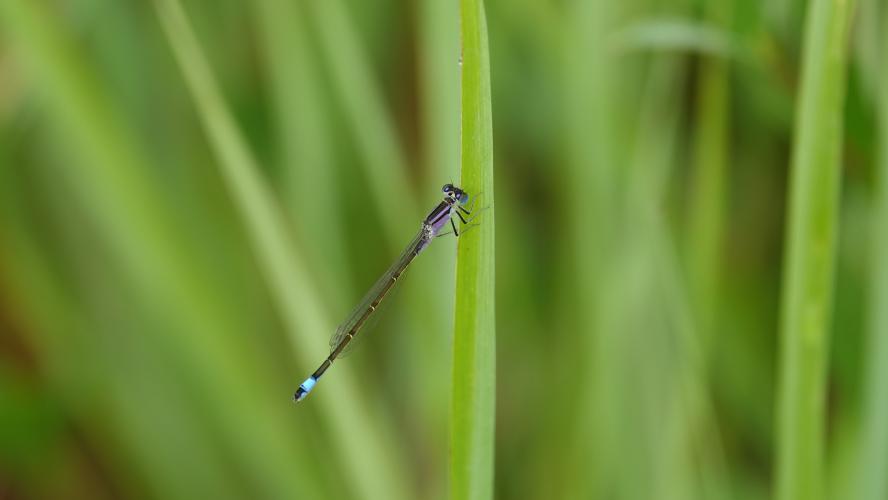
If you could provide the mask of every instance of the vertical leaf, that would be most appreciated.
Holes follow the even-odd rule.
[[[459,52],[459,5],[449,0],[424,0],[418,4],[418,43],[421,49],[419,61],[420,102],[422,159],[424,170],[423,193],[436,193],[444,182],[454,182],[459,162]],[[410,312],[413,325],[427,329],[427,336],[412,336],[404,341],[415,354],[411,356],[411,372],[417,372],[412,379],[416,394],[421,400],[427,423],[431,428],[445,428],[448,424],[449,399],[439,395],[450,391],[450,359],[440,354],[450,351],[454,300],[452,287],[435,286],[435,284],[452,282],[456,257],[449,243],[435,248],[435,265],[420,266],[410,272],[415,274],[411,284],[423,286],[410,296],[418,299],[411,304]],[[440,445],[440,457],[446,461],[447,433],[432,436],[434,445]],[[447,485],[447,475],[442,475],[436,478],[442,488]]]
[[[299,236],[313,242],[305,247],[306,260],[319,275],[319,282],[338,285],[328,287],[332,296],[341,301],[351,275],[347,258],[344,231],[338,223],[341,216],[339,179],[332,158],[328,112],[321,90],[320,63],[311,51],[303,9],[295,2],[275,0],[262,0],[250,3],[255,13],[257,29],[269,76],[268,87],[277,130],[276,140],[279,168],[283,187],[279,190],[297,226]],[[305,216],[321,210],[327,217]]]
[[[16,56],[27,69],[52,124],[58,127],[72,153],[72,160],[56,173],[69,183],[114,255],[114,263],[120,265],[129,283],[156,317],[162,318],[166,328],[155,328],[156,342],[176,354],[171,361],[188,367],[183,383],[195,384],[212,413],[205,425],[217,427],[239,468],[253,481],[261,495],[272,495],[289,488],[292,463],[301,463],[300,455],[286,444],[295,437],[277,414],[262,411],[261,403],[268,400],[268,381],[248,356],[238,356],[235,343],[223,341],[233,329],[220,309],[218,298],[196,272],[193,256],[177,245],[180,235],[171,223],[174,218],[143,154],[130,128],[109,103],[106,92],[92,67],[83,60],[60,22],[43,3],[20,1],[0,1],[0,19]],[[176,455],[187,462],[193,456],[186,446]],[[309,479],[304,483],[305,491],[317,491],[315,480]],[[140,442],[134,425],[128,427],[135,444]],[[123,419],[143,422],[144,413]],[[252,422],[255,427],[245,428],[242,422]]]
[[[888,264],[884,261],[888,252],[888,231],[884,230],[888,218],[888,65],[882,64],[879,68],[877,99],[879,154],[876,174],[877,182],[872,225],[871,282],[869,308],[868,368],[864,391],[865,399],[862,417],[859,496],[860,500],[880,500],[888,497],[888,441],[888,387],[884,384],[888,377]],[[888,37],[883,33],[877,46],[882,47],[882,54],[888,53]],[[883,29],[888,27],[888,9],[886,9],[881,22]]]
[[[400,246],[403,238],[403,219],[398,214],[416,212],[413,192],[409,189],[406,162],[391,116],[385,108],[381,92],[378,88],[369,61],[348,15],[346,7],[341,0],[327,0],[322,2],[303,2],[316,25],[321,49],[331,74],[333,86],[355,138],[361,155],[365,160],[361,165],[367,169],[368,191],[378,210],[378,215],[390,242],[396,242],[394,246]],[[396,197],[390,193],[403,193]]]
[[[724,229],[725,195],[725,177],[727,173],[730,113],[729,104],[729,83],[728,60],[718,56],[710,56],[702,62],[698,79],[698,86],[694,158],[694,182],[690,209],[688,259],[693,298],[704,342],[704,349],[708,344],[710,333],[714,326],[712,322],[718,294],[719,263]],[[722,0],[712,0],[705,3],[706,18],[725,28],[729,28],[732,4]]]
[[[462,236],[458,243],[453,369],[453,391],[451,413],[451,466],[450,477],[451,499],[484,499],[493,497],[495,374],[494,237],[494,220],[491,94],[486,20],[482,0],[462,0],[460,4],[460,26],[463,62],[461,80],[461,186],[470,193],[480,197],[476,210],[486,209],[480,219],[480,226]]]
[[[845,82],[847,30],[853,1],[847,0],[815,0],[809,4],[792,159],[781,311],[781,349],[778,397],[776,488],[777,500],[818,500],[823,493],[826,372],[829,318],[831,309],[840,185],[840,159]]]
[[[177,0],[158,0],[157,6],[161,21],[182,69],[211,142],[219,159],[222,173],[235,204],[242,217],[275,302],[285,322],[303,361],[307,364],[316,362],[326,350],[324,339],[331,328],[309,283],[309,273],[286,237],[286,225],[265,182],[259,175],[256,163],[225,105],[181,5]],[[386,441],[385,433],[368,422],[367,410],[357,408],[358,394],[348,378],[341,376],[325,380],[332,392],[340,392],[337,398],[318,398],[332,431],[336,446],[355,491],[369,498],[406,498],[403,490],[406,483],[391,460],[393,453],[384,451],[395,447]],[[338,370],[344,374],[348,369],[343,366]]]

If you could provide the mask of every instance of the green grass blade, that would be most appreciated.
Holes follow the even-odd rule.
[[[418,10],[419,76],[420,107],[422,120],[420,124],[423,173],[422,189],[423,199],[440,191],[442,184],[454,181],[459,163],[459,37],[458,4],[447,0],[423,0],[417,3]],[[409,280],[423,288],[411,296],[410,312],[414,326],[428,329],[428,334],[404,339],[404,344],[411,347],[417,392],[426,421],[431,429],[443,429],[448,425],[450,400],[439,396],[450,392],[450,358],[441,354],[450,352],[454,300],[453,288],[435,285],[453,282],[456,256],[451,243],[434,249],[437,253],[430,255],[433,265],[418,266]],[[434,433],[435,444],[441,452],[437,456],[446,461],[447,433]],[[447,475],[441,475],[436,478],[443,491],[446,487]]]
[[[888,65],[882,64],[879,70],[878,112],[879,154],[876,172],[877,184],[872,223],[871,279],[869,309],[869,323],[866,379],[864,383],[864,402],[862,420],[858,494],[859,500],[880,500],[888,497],[888,452],[888,392],[884,383],[888,378],[888,264],[884,261],[888,252],[888,234],[885,230],[885,225],[888,220]],[[882,48],[882,54],[888,53],[888,37],[883,32],[879,44]],[[888,27],[888,8],[880,22],[883,29]]]
[[[285,237],[287,230],[281,213],[275,206],[269,189],[261,177],[256,163],[228,112],[180,3],[176,0],[161,0],[156,3],[161,21],[185,76],[212,144],[217,153],[228,188],[243,219],[275,302],[288,328],[301,361],[307,366],[314,367],[326,350],[326,338],[332,329],[310,285],[309,274]],[[321,406],[331,426],[337,449],[349,474],[344,475],[353,482],[354,490],[367,498],[405,498],[405,481],[392,460],[394,453],[383,451],[397,449],[382,433],[368,422],[367,411],[356,407],[359,396],[352,383],[353,378],[344,375],[350,371],[345,364],[339,367],[340,375],[324,381],[328,391],[338,393],[337,397],[318,398],[314,401]]]
[[[696,355],[689,369],[694,372],[693,383],[702,385],[708,389],[710,351],[718,330],[719,307],[722,296],[721,276],[724,240],[727,234],[725,220],[730,151],[730,59],[710,56],[702,61],[697,80],[698,87],[696,121],[694,132],[694,168],[689,217],[687,255],[690,295],[696,326],[695,349],[687,349]],[[705,462],[704,487],[713,490],[712,484],[727,477],[723,448],[716,428],[711,442],[712,457]],[[704,3],[704,19],[725,30],[731,27],[733,3],[722,0],[710,0]],[[710,402],[704,401],[701,405],[705,424],[712,429],[717,425]]]
[[[724,230],[725,197],[729,152],[730,95],[728,61],[718,57],[707,57],[702,63],[698,79],[699,90],[698,95],[694,147],[694,175],[689,217],[688,265],[690,276],[692,297],[703,336],[704,348],[708,345],[718,293],[718,280]],[[721,0],[712,0],[705,3],[707,20],[724,27],[729,26],[732,4]]]
[[[815,0],[808,7],[808,13],[791,170],[780,328],[781,346],[777,403],[776,496],[777,500],[817,500],[823,495],[826,373],[828,341],[832,296],[840,186],[840,164],[848,27],[853,1]]]
[[[570,458],[555,473],[565,475],[558,485],[562,496],[576,495],[587,498],[619,497],[614,485],[622,469],[634,470],[621,460],[610,460],[615,456],[622,457],[622,445],[614,430],[620,394],[614,381],[619,379],[619,336],[614,328],[617,305],[627,286],[611,286],[609,269],[623,264],[615,251],[618,234],[614,214],[619,213],[618,198],[625,189],[623,177],[631,148],[629,119],[638,115],[639,90],[632,83],[636,66],[608,49],[613,34],[626,23],[627,11],[637,7],[637,2],[612,2],[605,0],[576,0],[566,3],[566,20],[561,42],[563,110],[564,156],[567,172],[562,185],[566,205],[561,214],[566,222],[563,228],[569,235],[562,258],[570,263],[562,273],[563,293],[574,299],[558,309],[567,327],[580,333],[560,355],[569,364],[581,369],[570,377],[571,388],[552,391],[561,395],[552,403],[575,420],[574,429],[565,428],[558,437]],[[562,404],[576,394],[576,401]]]
[[[459,104],[459,76],[457,72],[459,51],[458,20],[458,7],[450,2],[439,0],[424,0],[420,4],[420,11],[422,55],[420,63],[422,89],[423,144],[425,168],[432,174],[428,187],[437,189],[447,180],[439,177],[450,173],[458,163],[459,150],[458,145],[459,115],[456,109]]]
[[[617,51],[621,52],[638,51],[677,52],[685,51],[698,53],[709,56],[730,57],[736,49],[732,45],[732,41],[728,35],[718,27],[679,18],[675,19],[668,19],[647,20],[633,24],[616,35],[614,45]]]
[[[414,193],[409,187],[406,162],[393,120],[385,108],[384,101],[369,63],[369,58],[362,46],[342,0],[327,0],[322,2],[304,2],[316,25],[324,60],[329,66],[334,88],[342,105],[363,159],[361,164],[365,168],[369,192],[377,206],[377,212],[390,243],[399,248],[404,238],[403,213],[417,213]]]
[[[62,25],[41,3],[21,1],[0,2],[0,18],[16,57],[28,70],[36,91],[43,100],[43,109],[74,154],[56,173],[72,187],[114,254],[114,261],[123,268],[127,283],[145,300],[144,306],[163,318],[165,328],[155,328],[156,341],[175,354],[175,362],[185,366],[183,381],[200,389],[207,409],[207,424],[219,429],[237,464],[263,494],[276,496],[277,492],[289,490],[292,465],[278,462],[275,458],[301,464],[300,456],[285,444],[295,437],[276,415],[261,410],[263,401],[270,400],[267,390],[269,381],[228,340],[231,329],[218,305],[218,296],[195,274],[192,256],[176,244],[181,237],[171,226],[174,219],[154,179],[127,123],[120,119],[106,98],[106,92],[92,68],[82,60]],[[178,458],[187,462],[192,456],[187,448],[179,451]],[[245,428],[242,422],[253,422],[254,427]]]
[[[278,173],[282,186],[279,190],[296,224],[300,239],[313,241],[303,249],[307,261],[318,274],[320,283],[330,283],[328,295],[334,295],[333,304],[341,304],[352,275],[347,256],[344,230],[338,222],[341,217],[341,182],[334,164],[330,138],[329,111],[323,98],[320,65],[310,48],[304,14],[298,3],[275,0],[251,1],[269,82],[267,86],[276,127],[275,142],[277,147]],[[303,217],[314,212],[323,212],[326,217]]]
[[[482,193],[478,205],[489,208],[480,216],[481,226],[460,238],[458,246],[453,362],[453,388],[451,418],[450,494],[452,499],[485,499],[493,497],[495,378],[494,202],[491,99],[487,28],[482,0],[461,0],[460,15],[463,62],[461,80],[461,186],[471,193]]]

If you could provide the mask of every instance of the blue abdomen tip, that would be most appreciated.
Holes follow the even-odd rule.
[[[305,380],[301,386],[305,391],[306,393],[310,392],[313,388],[317,381],[318,380],[313,377],[309,377],[309,378]]]
[[[317,379],[312,376],[305,380],[299,387],[294,395],[294,400],[297,402],[301,401],[313,388],[317,381]]]

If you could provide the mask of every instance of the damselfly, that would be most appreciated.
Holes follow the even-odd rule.
[[[416,257],[438,236],[442,236],[451,232],[441,232],[449,222],[453,233],[457,238],[460,233],[453,219],[454,213],[466,227],[473,219],[472,210],[465,206],[469,199],[468,193],[451,184],[445,184],[442,189],[445,195],[443,201],[436,206],[423,221],[419,232],[392,266],[378,280],[342,324],[337,329],[330,342],[330,354],[312,375],[301,384],[294,395],[295,402],[301,401],[313,388],[322,375],[326,372],[336,358],[346,350],[350,343],[394,286],[399,278]]]

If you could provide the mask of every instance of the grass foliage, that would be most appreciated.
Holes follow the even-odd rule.
[[[841,170],[840,158],[842,145],[841,127],[844,101],[847,33],[854,2],[813,1],[809,6],[791,168],[783,289],[781,308],[781,357],[778,399],[778,441],[776,469],[776,496],[778,500],[820,499],[824,493],[824,472],[827,353],[833,296]]]
[[[710,500],[885,499],[888,456],[888,270],[884,227],[888,216],[888,75],[880,55],[888,51],[888,15],[879,1],[610,0],[520,1],[445,0],[69,1],[1,0],[0,25],[0,489],[16,498],[572,498]],[[308,400],[294,407],[292,391],[326,354],[330,333],[414,233],[448,181],[478,195],[479,225],[458,239],[441,238],[416,260],[355,354],[337,363]]]
[[[456,299],[453,350],[453,389],[450,432],[450,497],[454,499],[483,499],[493,497],[495,378],[495,252],[493,146],[489,55],[484,5],[482,0],[463,0],[460,5],[461,63],[461,167],[460,186],[475,196],[479,225],[469,229],[459,240],[456,276]]]

